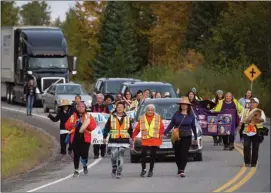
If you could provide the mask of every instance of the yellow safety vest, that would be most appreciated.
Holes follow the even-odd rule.
[[[142,139],[159,138],[160,124],[161,119],[160,115],[156,114],[153,118],[150,124],[148,122],[146,115],[141,116],[139,122],[140,120],[140,124]]]
[[[130,118],[127,116],[124,117],[123,120],[122,124],[120,125],[118,118],[112,115],[110,117],[110,121],[111,131],[110,129],[111,138],[115,139],[122,138],[130,138],[130,136],[128,132],[128,130],[130,127]]]

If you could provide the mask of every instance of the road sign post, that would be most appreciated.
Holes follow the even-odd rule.
[[[251,64],[244,72],[244,73],[251,82],[251,92],[253,88],[253,81],[261,75],[261,72],[255,64]]]

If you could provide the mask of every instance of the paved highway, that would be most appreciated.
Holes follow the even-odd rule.
[[[223,151],[221,146],[214,147],[212,143],[211,137],[205,137],[204,141],[203,162],[189,162],[187,166],[186,173],[187,177],[183,179],[176,176],[176,166],[172,159],[160,160],[155,164],[154,175],[152,178],[139,178],[141,168],[140,164],[133,164],[129,162],[129,157],[128,150],[126,153],[122,180],[112,179],[111,172],[110,158],[108,155],[103,159],[93,160],[92,148],[90,149],[89,172],[87,176],[81,173],[80,178],[72,178],[73,169],[73,165],[71,160],[61,165],[57,158],[41,168],[12,180],[2,182],[2,191],[10,191],[23,192],[27,191],[34,192],[141,192],[214,192],[231,192],[235,191],[250,192],[270,192],[270,139],[269,135],[261,145],[259,159],[259,166],[253,169],[243,167],[242,145],[237,144],[235,151]],[[59,136],[59,123],[53,123],[48,119],[46,114],[42,113],[42,109],[35,109],[32,117],[27,117],[25,108],[21,106],[11,105],[2,102],[1,111],[3,117],[9,117],[22,120],[32,125],[43,129],[58,140]],[[270,119],[267,124],[270,129]]]

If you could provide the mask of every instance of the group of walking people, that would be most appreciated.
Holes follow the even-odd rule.
[[[264,111],[261,109],[259,107],[260,102],[258,98],[254,97],[251,90],[247,90],[246,95],[238,100],[234,98],[232,93],[228,92],[224,94],[223,90],[217,90],[215,98],[211,101],[215,103],[215,107],[210,110],[213,112],[220,112],[226,110],[234,110],[236,113],[235,126],[236,130],[232,132],[228,135],[213,136],[214,145],[224,145],[224,150],[230,150],[230,151],[234,149],[234,143],[236,139],[237,133],[239,133],[241,141],[243,144],[244,161],[246,166],[255,167],[257,164],[259,148],[260,145],[263,141],[265,135],[268,135],[268,129],[263,125],[266,121],[266,117]],[[189,99],[193,106],[196,106],[201,99],[196,99],[196,91],[191,89],[188,94]]]
[[[174,114],[168,127],[164,128],[161,116],[156,112],[155,105],[151,104],[147,105],[144,114],[140,116],[134,130],[133,131],[132,122],[126,112],[130,110],[137,110],[138,106],[143,102],[145,98],[151,98],[149,91],[138,91],[134,100],[130,91],[126,92],[124,96],[118,95],[116,99],[109,95],[105,96],[101,93],[97,94],[96,104],[91,107],[91,112],[106,113],[110,114],[103,131],[104,144],[93,144],[94,158],[104,157],[106,152],[106,143],[110,150],[112,170],[111,175],[116,178],[121,179],[124,161],[124,154],[127,149],[134,147],[130,146],[141,131],[142,150],[141,148],[141,171],[139,175],[143,177],[147,174],[148,177],[152,177],[154,173],[154,169],[156,154],[157,150],[162,143],[163,138],[170,133],[174,137],[173,146],[175,153],[175,160],[177,168],[177,175],[181,177],[185,177],[185,170],[187,163],[189,149],[192,143],[197,143],[196,118],[192,112],[192,108],[196,105],[197,101],[202,100],[196,93],[196,89],[191,89],[186,96],[180,98],[179,105],[179,110]],[[56,121],[60,120],[60,128],[65,134],[61,134],[61,154],[65,157],[67,144],[69,144],[68,154],[73,158],[74,164],[74,177],[79,176],[79,168],[80,158],[84,170],[84,174],[88,173],[87,167],[89,147],[91,142],[91,133],[96,127],[95,119],[91,115],[87,113],[85,104],[80,100],[80,96],[76,96],[75,101],[73,105],[69,105],[67,101],[63,100],[62,109],[55,117],[49,114],[48,116],[52,121]],[[259,146],[262,141],[265,130],[263,124],[266,120],[264,112],[258,108],[259,103],[259,99],[251,96],[250,99],[240,99],[238,102],[229,91],[224,97],[223,91],[219,90],[214,101],[216,105],[211,111],[218,112],[228,109],[236,109],[237,115],[236,127],[240,132],[240,136],[244,141],[244,159],[246,166],[254,167],[257,165]],[[230,135],[220,136],[214,140],[215,144],[223,142],[224,146],[224,150],[234,150],[235,134],[231,133]],[[150,165],[147,173],[146,159],[149,151],[150,157]]]

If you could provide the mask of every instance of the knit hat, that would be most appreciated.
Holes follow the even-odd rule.
[[[216,92],[217,96],[218,94],[222,94],[223,96],[223,91],[221,90],[217,90]]]
[[[193,89],[192,87],[190,91],[194,92],[195,94],[196,92],[196,88],[194,86]]]

